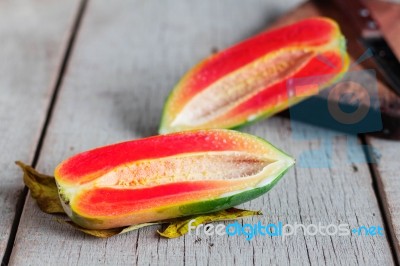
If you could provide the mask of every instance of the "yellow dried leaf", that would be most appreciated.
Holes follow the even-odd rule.
[[[202,224],[218,221],[234,220],[245,216],[262,215],[261,211],[255,211],[245,210],[233,208],[228,209],[212,213],[195,216],[179,218],[171,221],[167,228],[163,232],[157,231],[162,236],[168,238],[176,238],[188,233],[189,229],[189,223],[193,220],[191,225],[196,227]]]
[[[23,178],[25,185],[30,189],[31,195],[36,201],[39,207],[43,212],[51,214],[58,213],[65,213],[60,201],[58,194],[58,189],[54,177],[45,175],[37,172],[34,168],[19,161],[15,163],[22,169],[24,173]]]

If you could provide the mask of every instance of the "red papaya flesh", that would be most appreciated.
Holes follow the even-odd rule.
[[[261,138],[235,131],[219,129],[181,132],[125,142],[99,148],[78,154],[62,162],[55,170],[55,178],[59,191],[59,195],[65,211],[76,224],[89,229],[106,229],[216,211],[226,209],[257,197],[268,191],[295,162],[292,158]]]
[[[349,58],[346,52],[344,39],[337,24],[332,19],[317,17],[300,21],[294,24],[262,33],[205,59],[187,73],[179,82],[173,90],[167,100],[165,106],[159,132],[165,133],[197,129],[222,128],[234,128],[264,117],[268,117],[307,97],[289,98],[286,84],[290,79],[314,76],[325,76],[326,80],[320,82],[320,89],[324,88],[342,76],[349,66]],[[315,86],[308,86],[301,94],[311,96],[315,91]]]

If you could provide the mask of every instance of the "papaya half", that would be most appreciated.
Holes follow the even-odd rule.
[[[280,178],[295,162],[292,158],[263,139],[248,134],[222,129],[188,131],[162,135],[105,146],[75,155],[59,164],[55,171],[55,178],[63,208],[73,222],[85,228],[94,229],[107,229],[185,216],[212,212],[226,209],[258,197],[274,186]]]
[[[320,90],[339,79],[349,67],[349,58],[346,52],[345,41],[336,22],[323,16],[303,20],[287,26],[264,32],[207,58],[186,73],[178,83],[168,97],[165,105],[159,130],[160,134],[185,130],[219,128],[236,128],[259,119],[271,116],[276,113],[308,97],[289,97],[287,83],[290,79],[314,76],[326,77],[318,84]],[[315,91],[315,86],[306,86],[302,88],[301,94],[311,96]]]

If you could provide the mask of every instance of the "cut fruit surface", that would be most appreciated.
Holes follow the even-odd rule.
[[[131,141],[102,147],[76,155],[62,162],[54,171],[61,201],[66,212],[74,222],[86,228],[99,229],[111,228],[215,211],[228,208],[260,196],[271,188],[294,162],[292,158],[280,151],[264,140],[250,135],[230,130],[216,129],[210,130],[189,131]]]
[[[106,174],[96,181],[96,184],[105,186],[106,185],[120,186],[124,187],[129,186],[139,188],[175,182],[222,179],[235,179],[242,178],[253,175],[261,171],[271,161],[260,156],[256,156],[245,152],[206,152],[202,153],[192,153],[182,156],[176,156],[151,160],[146,160],[120,166]]]
[[[319,75],[327,75],[329,78],[320,84],[321,89],[340,77],[348,69],[349,59],[345,49],[345,42],[336,23],[328,18],[310,18],[285,27],[262,33],[233,47],[227,49],[206,59],[187,73],[176,86],[170,95],[165,105],[159,133],[164,133],[203,128],[233,128],[258,118],[272,115],[286,108],[297,101],[289,101],[287,83],[289,79]]]

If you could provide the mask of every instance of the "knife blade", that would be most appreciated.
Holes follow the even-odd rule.
[[[364,47],[372,52],[374,60],[378,67],[378,70],[382,75],[389,86],[396,94],[400,96],[400,62],[385,39],[381,31],[378,22],[373,17],[371,12],[368,7],[364,4],[362,0],[332,0],[336,5],[348,18],[353,23],[355,30],[357,30],[359,40]]]

